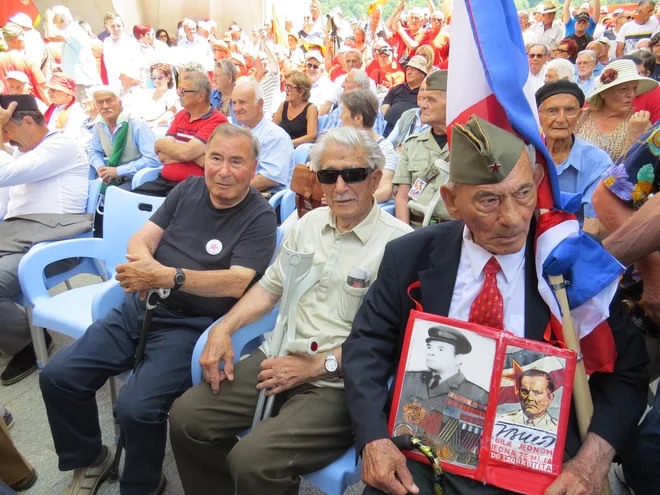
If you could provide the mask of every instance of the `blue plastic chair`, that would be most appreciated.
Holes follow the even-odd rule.
[[[92,307],[94,298],[105,290],[107,282],[73,289],[51,297],[41,275],[48,264],[67,258],[78,257],[90,258],[103,261],[109,278],[115,275],[115,267],[125,261],[126,245],[131,236],[140,229],[162,203],[164,198],[143,196],[113,187],[106,191],[106,211],[104,217],[104,238],[80,238],[54,242],[36,246],[23,257],[19,265],[19,279],[25,298],[32,308],[31,315],[33,327],[43,327],[78,339],[92,323]],[[35,329],[33,336],[39,365],[45,365],[47,360],[45,349],[43,333]]]
[[[362,467],[360,458],[356,466],[355,457],[355,448],[351,447],[338,459],[324,468],[313,473],[301,475],[305,479],[328,495],[342,495],[347,487],[360,481]],[[234,363],[238,362],[241,356],[248,354],[257,348],[263,341],[263,335],[273,329],[279,312],[279,307],[275,307],[265,316],[259,320],[242,328],[231,336],[232,346],[235,352]],[[202,370],[199,361],[208,337],[209,328],[201,335],[194,349],[191,364],[191,371],[193,386],[202,381]],[[242,437],[248,433],[249,429],[238,435]]]
[[[324,130],[328,119],[328,114],[321,116],[318,117],[317,136],[317,137],[321,135],[321,134]]]
[[[280,218],[283,223],[296,209],[295,197],[296,197],[294,192],[288,189],[283,189],[272,196],[269,201],[270,204],[275,210],[279,205],[280,209]]]
[[[132,180],[131,188],[135,189],[146,182],[155,180],[158,176],[163,167],[158,167],[152,168],[150,167],[139,170],[133,177]]]
[[[299,163],[305,164],[309,161],[311,150],[315,145],[312,143],[305,143],[300,145],[294,149],[294,164],[301,164]]]

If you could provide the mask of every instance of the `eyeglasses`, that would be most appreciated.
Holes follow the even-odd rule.
[[[307,69],[311,69],[315,70],[319,69],[320,65],[310,64],[312,63],[307,63],[306,65]]]
[[[431,18],[432,23],[433,22],[440,23],[444,20],[441,18]]]
[[[560,48],[556,49],[557,52],[562,53],[568,53],[568,50],[566,49],[558,49]]]
[[[621,16],[622,18],[627,19],[632,19],[632,16]]]
[[[347,169],[338,170],[330,169],[325,169],[317,171],[317,178],[321,184],[335,184],[340,175],[346,184],[350,184],[362,182],[375,170],[371,168],[349,168]]]
[[[291,91],[299,88],[296,86],[294,86],[290,84],[285,84],[284,87],[285,91]]]
[[[165,76],[151,76],[151,80],[154,81],[159,81],[167,79]]]
[[[176,89],[177,94],[193,93],[197,93],[201,91],[195,90],[186,90],[179,87],[179,88]]]
[[[534,59],[534,58],[538,58],[540,59],[546,56],[547,55],[539,54],[530,54],[532,53],[528,54],[529,58]]]
[[[553,107],[542,109],[541,108],[541,112],[545,113],[549,118],[556,118],[562,110],[564,114],[564,117],[569,118],[573,118],[577,117],[580,111],[580,108],[571,106],[568,107],[560,108]]]

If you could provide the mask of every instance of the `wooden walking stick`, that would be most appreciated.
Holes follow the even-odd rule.
[[[573,399],[575,406],[579,432],[583,443],[586,439],[590,423],[593,415],[593,404],[588,382],[586,371],[582,357],[579,338],[570,312],[570,308],[566,290],[566,284],[563,275],[553,276],[548,274],[548,279],[552,289],[557,298],[560,307],[562,312],[562,330],[564,342],[568,348],[574,351],[578,354],[578,361],[576,367],[573,388]],[[609,483],[609,479],[606,478],[603,488],[603,495],[610,495],[611,491]]]

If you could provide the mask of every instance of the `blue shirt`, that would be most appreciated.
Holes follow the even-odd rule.
[[[333,111],[329,113],[321,132],[325,133],[330,129],[342,127],[342,122],[340,118],[341,111],[343,105],[339,104]],[[382,136],[385,129],[387,123],[385,119],[379,108],[373,128],[376,133]]]
[[[290,186],[294,167],[293,154],[294,150],[291,138],[280,126],[265,118],[263,118],[251,132],[258,140],[261,146],[258,164],[256,172],[264,177],[280,184],[280,186],[271,189],[272,193]]]
[[[600,62],[597,62],[597,64],[594,69],[593,72],[593,76],[597,78],[597,77],[601,76],[600,75],[606,66]]]
[[[565,26],[565,37],[571,36],[571,35],[575,34],[575,26],[576,20],[575,16],[571,16],[570,20]],[[591,16],[589,22],[589,26],[587,27],[586,32],[589,36],[593,37],[595,29],[597,25]]]
[[[430,126],[427,124],[422,124],[420,116],[421,112],[421,108],[418,108],[415,113],[414,128],[410,133],[410,129],[403,130],[406,134],[401,141],[403,143],[407,137],[411,135],[416,134],[428,128]],[[397,139],[402,131],[400,128],[400,118],[396,123],[394,128],[387,138],[388,141],[393,144]]]
[[[222,95],[217,89],[213,88],[211,95],[211,105],[217,110],[222,113],[221,107],[222,99]],[[230,99],[229,104],[230,111],[230,115],[225,117],[228,117],[229,122],[233,124],[237,124],[234,113],[233,106],[233,100]]]
[[[582,82],[579,75],[576,75],[573,82],[577,84],[583,92],[585,96],[585,98],[589,98],[596,89],[596,77],[593,73],[586,81]]]
[[[593,218],[598,217],[592,204],[592,195],[602,175],[613,163],[607,152],[575,136],[574,142],[567,160],[556,168],[559,179],[560,191],[570,193],[578,193],[582,195],[581,208],[575,213],[582,228],[585,217]]]
[[[134,161],[117,166],[117,172],[120,177],[130,178],[139,170],[149,167],[154,168],[161,167],[162,165],[154,151],[155,136],[153,132],[142,119],[130,119],[130,123],[132,127],[132,139],[142,156]],[[99,167],[106,166],[104,160],[106,156],[101,144],[98,131],[99,127],[107,136],[113,145],[117,134],[121,126],[119,124],[116,126],[113,134],[111,134],[109,127],[106,123],[100,120],[99,125],[94,127],[94,132],[88,148],[88,154],[91,166],[98,170]]]

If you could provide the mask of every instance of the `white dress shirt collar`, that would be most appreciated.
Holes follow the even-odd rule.
[[[469,261],[472,274],[475,280],[479,280],[486,264],[493,255],[498,262],[506,279],[507,283],[512,283],[518,272],[524,265],[525,246],[518,252],[508,255],[494,255],[482,247],[478,245],[472,240],[472,236],[467,226],[464,226],[463,237],[463,250]]]

